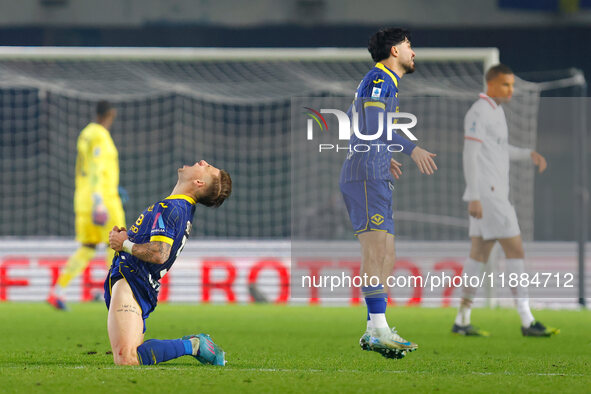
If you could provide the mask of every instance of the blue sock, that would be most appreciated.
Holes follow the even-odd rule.
[[[190,340],[182,340],[183,344],[184,344],[185,354],[186,355],[192,355],[192,344]]]
[[[141,365],[151,365],[177,358],[186,355],[186,349],[184,341],[180,339],[164,340],[151,339],[146,341],[137,348],[138,357]]]
[[[378,286],[374,286],[362,287],[362,292],[364,296],[367,305],[368,313],[368,319],[370,313],[374,314],[385,313],[387,304],[387,294],[384,289],[383,284]]]

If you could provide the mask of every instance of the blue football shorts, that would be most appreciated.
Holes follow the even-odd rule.
[[[392,202],[392,192],[390,180],[367,180],[365,181],[356,181],[341,183],[340,187],[349,215],[355,234],[356,235],[368,231],[383,231],[388,233],[394,235],[394,226]]]
[[[134,297],[142,310],[143,328],[144,334],[146,330],[146,320],[149,316],[156,306],[156,302],[150,302],[148,283],[144,281],[137,275],[133,273],[129,267],[125,265],[125,262],[119,261],[119,264],[114,265],[110,268],[106,279],[104,283],[104,297],[107,308],[109,309],[111,300],[111,294],[114,284],[119,280],[126,280],[132,291]]]

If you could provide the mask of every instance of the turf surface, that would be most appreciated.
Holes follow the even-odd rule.
[[[147,322],[146,338],[176,338],[188,334],[206,332],[227,351],[227,367],[202,366],[191,357],[185,357],[155,366],[137,367],[120,367],[113,365],[106,329],[106,309],[102,303],[72,304],[70,312],[58,312],[43,304],[2,303],[0,309],[0,392],[82,392],[86,393],[149,392],[337,392],[417,391],[490,392],[494,391],[527,392],[537,391],[588,392],[591,388],[591,311],[535,311],[535,316],[544,323],[561,328],[561,334],[551,338],[525,338],[521,336],[518,317],[514,310],[475,309],[472,314],[472,321],[493,334],[488,338],[470,338],[454,336],[450,332],[456,310],[449,308],[388,308],[388,321],[398,326],[401,335],[419,344],[419,350],[400,360],[387,360],[376,353],[361,351],[357,342],[364,330],[364,309],[360,307],[341,308],[258,305],[160,305]]]

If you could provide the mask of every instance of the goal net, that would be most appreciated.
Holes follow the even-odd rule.
[[[0,236],[72,236],[74,232],[73,194],[77,136],[82,128],[94,118],[95,103],[103,98],[114,103],[119,113],[110,131],[119,152],[121,185],[126,188],[131,198],[125,208],[128,224],[150,203],[167,195],[175,184],[177,167],[204,159],[232,173],[234,194],[219,211],[198,208],[194,229],[198,235],[231,238],[286,238],[306,235],[318,239],[348,239],[352,235],[341,197],[334,194],[343,156],[322,157],[309,153],[305,138],[294,137],[294,116],[301,116],[301,98],[331,98],[340,106],[350,102],[357,84],[373,64],[365,49],[202,49],[126,48],[0,48],[0,177],[1,181]],[[414,113],[420,119],[416,129],[421,145],[437,154],[438,173],[431,177],[421,176],[408,158],[403,161],[405,174],[393,194],[397,236],[417,240],[467,239],[466,205],[461,201],[464,185],[461,156],[463,143],[463,116],[483,88],[483,70],[499,61],[497,49],[443,49],[417,49],[417,70],[400,82],[401,111]],[[539,86],[517,78],[515,97],[506,108],[512,145],[535,148]],[[525,240],[533,237],[533,167],[511,163],[512,198]]]

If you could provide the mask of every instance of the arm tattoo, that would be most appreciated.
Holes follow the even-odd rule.
[[[167,260],[170,254],[171,246],[167,243],[158,241],[154,241],[143,244],[135,244],[132,249],[133,255],[137,257],[141,260],[146,262],[158,264],[164,264]]]

